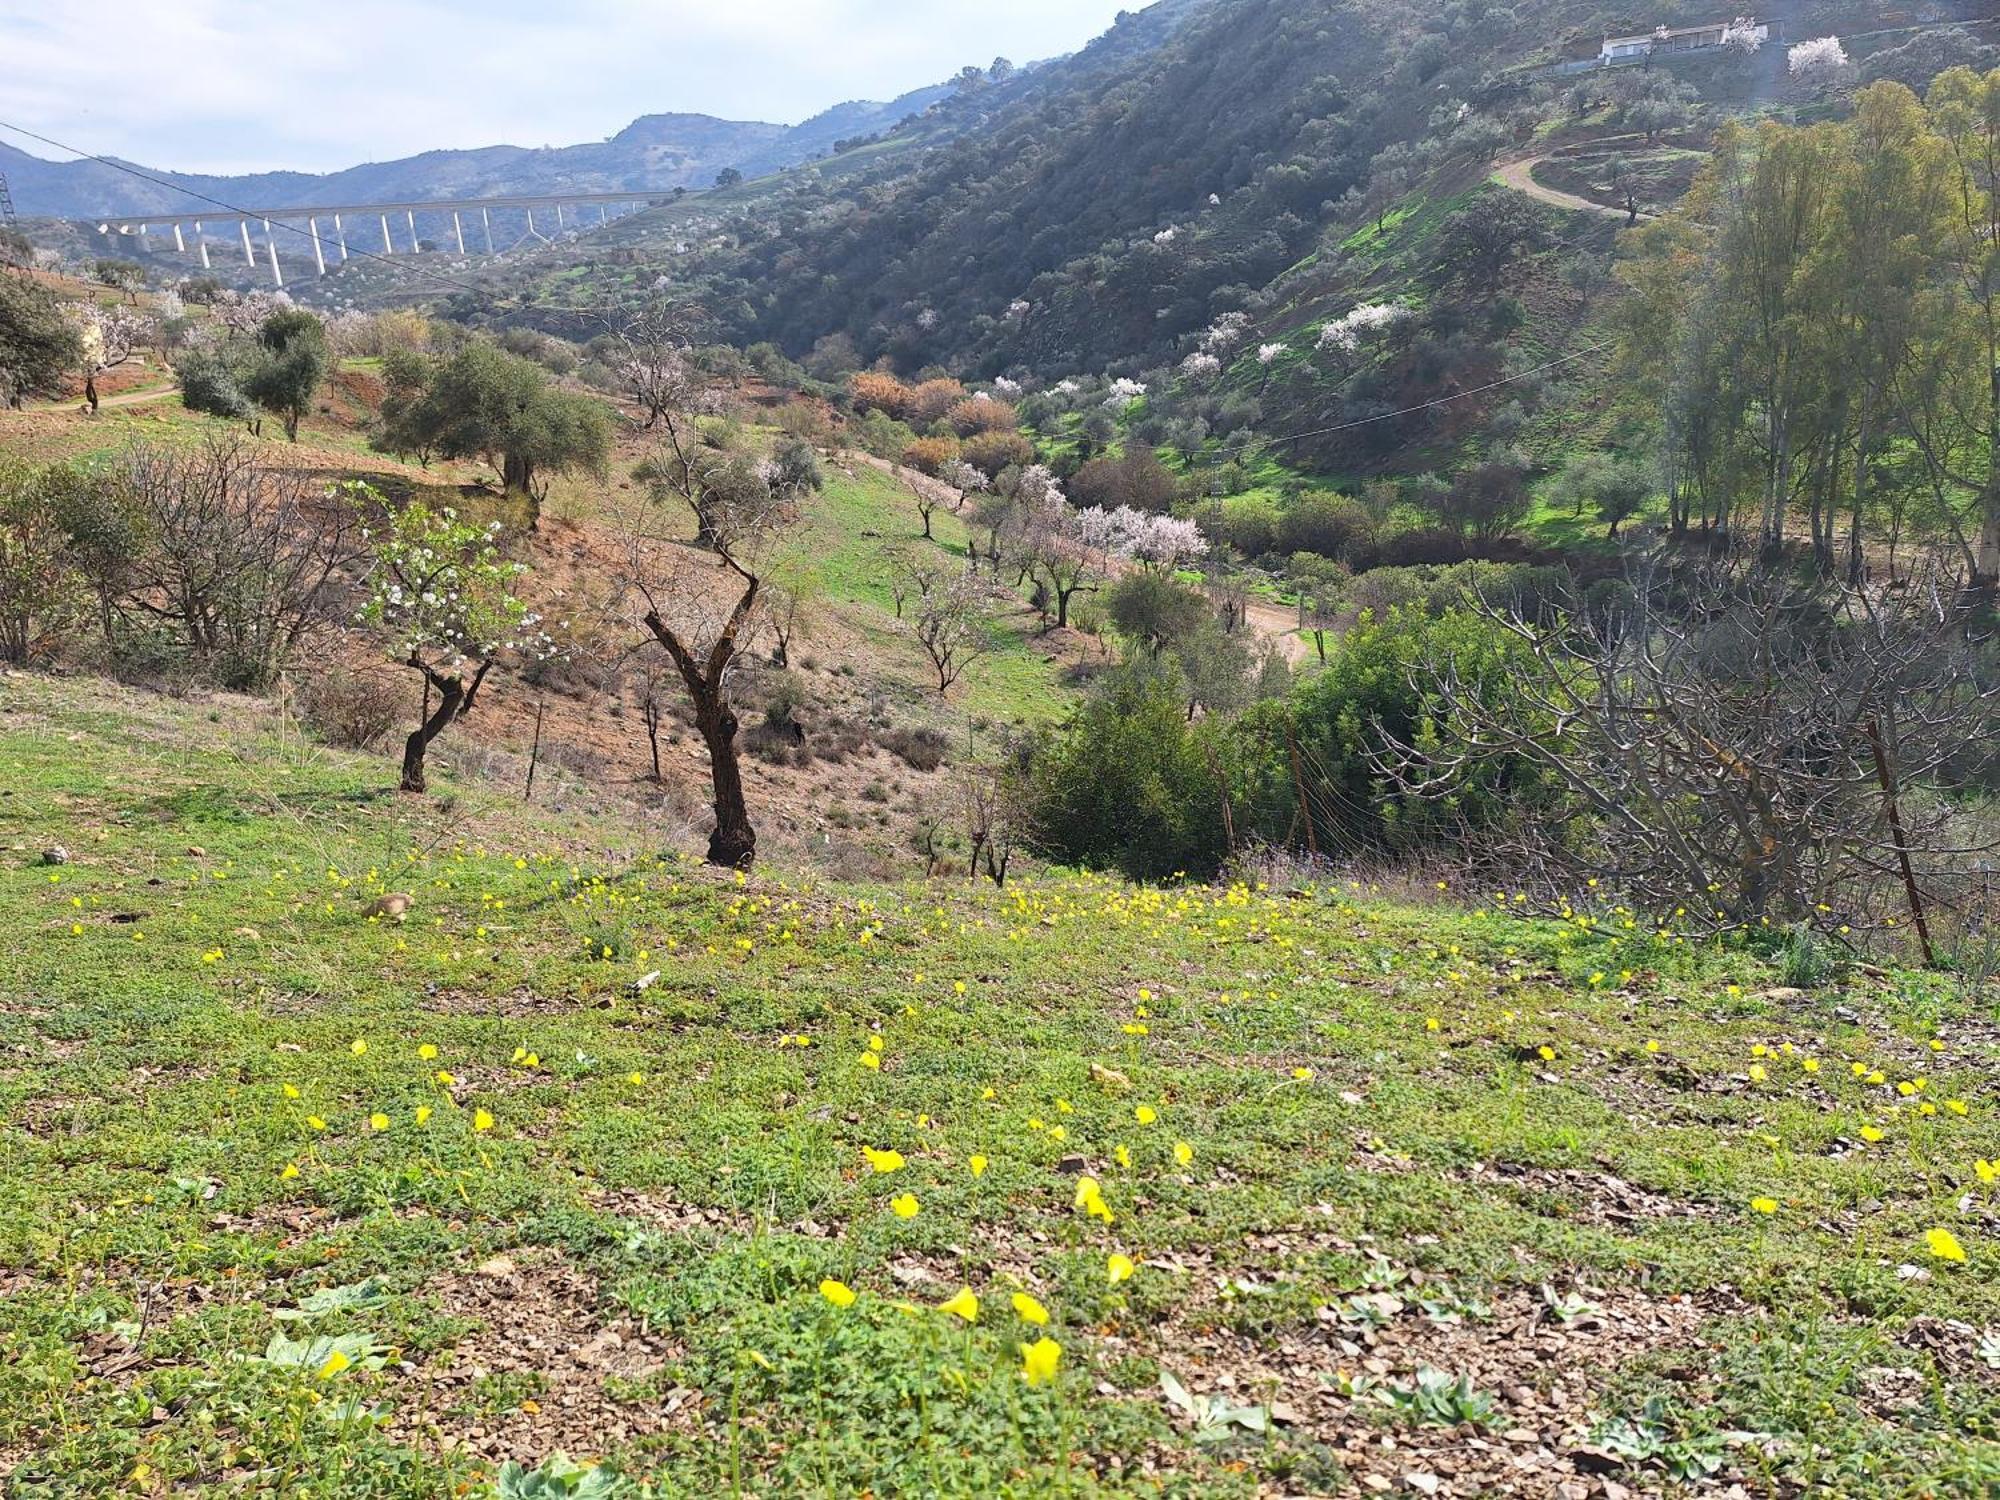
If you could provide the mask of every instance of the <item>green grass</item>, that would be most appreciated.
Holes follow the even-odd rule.
[[[1973,1163],[1998,1155],[1990,1005],[1937,978],[1855,976],[1844,992],[1782,993],[1768,964],[1595,907],[1531,917],[1503,891],[1398,903],[1360,886],[1144,890],[1093,877],[859,888],[766,869],[741,882],[656,856],[630,827],[538,812],[460,784],[427,801],[393,795],[387,762],[318,750],[253,704],[184,704],[15,675],[0,682],[0,776],[9,834],[0,869],[0,1292],[0,1473],[19,1496],[249,1491],[321,1496],[493,1494],[499,1462],[588,1454],[625,1476],[605,1493],[985,1496],[1326,1493],[1448,1456],[1482,1484],[1516,1426],[1592,1435],[1621,1420],[1630,1488],[1673,1489],[1666,1467],[1713,1464],[1757,1493],[1981,1494],[1999,1471],[2000,1386],[1976,1349],[2000,1316],[1995,1198]],[[1160,1372],[1227,1407],[1281,1407],[1268,1434],[1225,1422],[1201,1435],[1159,1392]],[[1063,1348],[1056,1382],[1029,1387],[1017,1346],[1045,1333]],[[403,926],[363,920],[362,903],[389,888],[416,898]],[[1466,1400],[1417,1387],[1423,1366],[1475,1378]],[[1484,1451],[1442,1422],[1488,1398]],[[1079,1169],[1098,1180],[1110,1222],[1074,1210]],[[964,1287],[983,1299],[976,1325],[934,1309]],[[1929,1254],[1933,1228],[1952,1228],[1969,1262]],[[1016,1316],[1015,1290],[1047,1307],[1046,1330]],[[862,1148],[900,1152],[900,1170],[871,1172]],[[830,1278],[858,1293],[838,1309],[817,1288]]]
[[[896,679],[922,683],[929,668],[914,643],[895,629],[894,598],[883,556],[885,548],[936,546],[964,558],[970,535],[960,518],[943,509],[932,516],[933,544],[923,542],[921,518],[908,489],[899,479],[854,460],[852,476],[831,468],[825,490],[808,506],[811,535],[805,547],[832,600],[845,605],[844,618],[867,636],[880,658],[896,666]],[[950,702],[966,713],[1010,724],[1047,723],[1064,716],[1074,701],[1036,638],[1037,622],[1023,609],[1003,609],[990,628],[991,650],[975,661],[951,693]]]

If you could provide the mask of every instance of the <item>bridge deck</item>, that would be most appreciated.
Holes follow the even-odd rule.
[[[237,221],[286,220],[292,221],[336,215],[424,212],[467,212],[482,209],[514,209],[592,204],[636,203],[657,204],[672,200],[671,190],[627,191],[617,192],[576,192],[451,199],[319,204],[268,208],[239,209],[197,204],[182,213],[105,216],[94,221],[124,227],[184,224],[197,220],[232,223]]]

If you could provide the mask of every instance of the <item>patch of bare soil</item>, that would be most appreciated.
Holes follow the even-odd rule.
[[[1699,1351],[1711,1318],[1748,1316],[1728,1294],[1657,1298],[1634,1292],[1579,1292],[1584,1304],[1559,1317],[1538,1294],[1519,1289],[1500,1294],[1488,1316],[1436,1322],[1419,1310],[1420,1288],[1361,1294],[1377,1326],[1347,1321],[1333,1308],[1322,1309],[1317,1327],[1251,1339],[1228,1332],[1181,1331],[1159,1339],[1166,1363],[1190,1390],[1246,1404],[1268,1404],[1281,1427],[1331,1449],[1362,1492],[1461,1497],[1496,1495],[1616,1500],[1655,1492],[1653,1477],[1624,1469],[1590,1444],[1598,1400],[1610,1376],[1635,1356]],[[1398,1415],[1380,1393],[1410,1386],[1423,1368],[1467,1378],[1496,1401],[1496,1415],[1485,1425],[1416,1425]]]
[[[523,1251],[498,1256],[444,1280],[434,1291],[445,1313],[477,1324],[456,1346],[416,1367],[396,1388],[397,1411],[391,1428],[400,1439],[462,1449],[497,1463],[512,1457],[529,1464],[560,1448],[574,1457],[599,1455],[608,1447],[674,1428],[693,1430],[701,1400],[680,1387],[644,1400],[620,1400],[611,1383],[643,1381],[662,1372],[679,1354],[679,1348],[605,1305],[595,1278],[573,1267],[554,1251]]]
[[[1720,1215],[1715,1205],[1685,1201],[1631,1184],[1609,1172],[1570,1168],[1551,1169],[1506,1162],[1479,1163],[1463,1173],[1453,1174],[1470,1183],[1500,1185],[1526,1200],[1546,1198],[1557,1215],[1573,1222],[1618,1228],[1649,1222],[1714,1219]]]

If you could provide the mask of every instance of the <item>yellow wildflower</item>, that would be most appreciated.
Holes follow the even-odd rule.
[[[1023,1378],[1029,1386],[1037,1386],[1049,1383],[1055,1379],[1061,1355],[1061,1346],[1054,1340],[1044,1336],[1031,1345],[1020,1345],[1023,1362]]]
[[[1933,1228],[1927,1232],[1926,1239],[1930,1254],[1936,1258],[1957,1263],[1966,1263],[1967,1254],[1951,1231],[1943,1228]]]

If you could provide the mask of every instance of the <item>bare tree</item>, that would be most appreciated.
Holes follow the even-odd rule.
[[[737,739],[739,722],[732,700],[733,679],[761,614],[774,546],[798,519],[799,488],[774,464],[705,449],[698,432],[699,395],[659,413],[660,449],[642,468],[646,496],[626,516],[627,583],[645,603],[645,628],[672,661],[693,708],[695,724],[709,753],[715,822],[706,854],[710,864],[746,870],[755,862],[756,836],[745,801]],[[712,566],[680,530],[688,522],[716,562]]]
[[[1629,585],[1582,600],[1554,627],[1483,601],[1473,606],[1513,653],[1503,682],[1451,659],[1417,664],[1413,674],[1449,731],[1430,743],[1387,746],[1378,764],[1407,793],[1447,798],[1462,792],[1473,772],[1510,764],[1540,786],[1535,857],[1574,888],[1588,878],[1625,893],[1639,907],[1715,929],[1794,923],[1843,932],[1911,923],[1930,958],[1927,907],[1951,897],[2000,838],[1961,813],[1951,791],[2000,737],[2000,680],[1951,583],[1934,576],[1881,594],[1725,566],[1671,575],[1652,562]]]
[[[112,560],[108,604],[127,623],[147,621],[170,628],[188,654],[226,686],[251,690],[267,687],[288,664],[311,631],[328,622],[340,594],[339,580],[353,571],[364,551],[364,502],[374,500],[359,486],[330,486],[297,471],[259,466],[252,446],[233,436],[212,436],[194,447],[135,446],[125,457],[118,486],[133,519],[133,549]]]
[[[901,563],[910,611],[903,624],[929,661],[940,697],[945,697],[970,664],[991,649],[988,612],[989,589],[971,568],[959,566],[945,558],[907,558]]]
[[[1012,855],[1025,827],[1025,812],[1017,778],[1006,764],[980,763],[961,767],[955,780],[965,835],[970,849],[967,876],[977,876],[983,862],[987,876],[997,885],[1004,885]]]
[[[644,304],[642,308],[610,333],[618,349],[611,363],[629,393],[645,412],[644,428],[652,430],[669,411],[688,409],[698,394],[701,382],[690,360],[691,337],[700,320],[699,312],[655,297]]]
[[[824,582],[818,571],[799,559],[787,558],[776,566],[768,582],[768,619],[773,638],[771,665],[780,669],[789,668],[793,641],[811,630],[817,608],[824,594]]]
[[[650,778],[655,785],[664,785],[664,779],[660,751],[661,732],[669,709],[670,696],[676,689],[678,675],[668,663],[665,670],[651,660],[643,664],[637,690],[642,721],[650,753]]]

